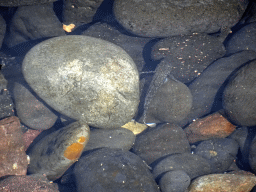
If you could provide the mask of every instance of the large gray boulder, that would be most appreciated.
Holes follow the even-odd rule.
[[[139,101],[139,75],[136,66],[130,56],[121,48],[109,42],[95,38],[84,36],[77,36],[66,36],[53,38],[45,41],[32,48],[27,54],[24,59],[22,68],[25,79],[35,92],[49,105],[57,111],[71,118],[85,121],[88,125],[100,128],[117,128],[130,121],[133,117],[137,109]]]

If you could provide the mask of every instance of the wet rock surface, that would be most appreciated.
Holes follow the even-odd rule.
[[[11,117],[7,118],[6,118],[0,121],[0,177],[10,175],[26,175],[27,171],[27,167],[28,163],[22,138],[22,133],[20,127],[20,122],[18,118],[14,116]]]
[[[255,118],[256,114],[256,102],[255,104],[256,96],[255,94],[256,90],[256,61],[253,61],[246,65],[236,72],[233,77],[229,82],[227,86],[224,91],[223,99],[224,101],[223,105],[226,112],[230,120],[236,124],[244,126],[256,126],[256,120]]]
[[[215,113],[200,119],[198,119],[194,121],[188,126],[184,129],[185,134],[186,133],[189,143],[193,143],[209,139],[218,138],[224,138],[228,136],[235,130],[236,126],[232,124],[222,115],[218,112]]]
[[[82,153],[84,147],[88,142],[90,134],[90,130],[88,126],[82,122],[75,122],[50,134],[46,136],[38,142],[34,144],[28,152],[30,159],[30,163],[28,168],[28,172],[36,174],[40,173],[41,174],[45,174],[49,180],[53,181],[57,179],[62,176],[65,171],[74,163],[76,162]]]
[[[56,110],[69,117],[76,119],[81,119],[86,120],[87,124],[98,128],[116,128],[123,125],[132,119],[136,112],[139,100],[139,91],[138,72],[136,67],[129,55],[118,46],[102,40],[90,37],[82,36],[67,36],[54,38],[45,41],[34,47],[29,52],[23,60],[23,73],[26,80],[38,95],[48,104]]]
[[[113,149],[103,148],[85,156],[81,157],[79,161],[75,165],[74,173],[76,178],[77,187],[77,191],[80,192],[84,191],[85,188],[87,192],[101,191],[133,191],[137,192],[142,191],[157,192],[159,190],[153,178],[146,165],[139,157],[134,154],[130,152],[125,152],[119,149]]]
[[[57,117],[50,109],[46,107],[44,103],[37,98],[25,87],[21,84],[17,83],[15,83],[13,91],[14,92],[14,96],[17,114],[22,122],[32,129],[38,129],[43,130],[48,129],[53,126],[57,119]]]
[[[133,152],[143,159],[149,165],[158,159],[162,157],[164,157],[171,154],[180,153],[190,152],[190,147],[185,134],[181,127],[178,126],[173,124],[164,124],[164,125],[156,127],[157,128],[152,128],[144,132],[137,136],[134,147],[133,148]]]
[[[118,21],[129,31],[139,36],[156,37],[163,37],[190,34],[194,32],[203,33],[213,33],[218,31],[222,28],[229,28],[233,26],[238,22],[247,6],[248,1],[244,1],[242,2],[237,0],[227,1],[186,1],[169,1],[163,0],[160,2],[152,0],[146,2],[135,0],[130,1],[120,0],[114,1],[114,13]],[[137,8],[135,12],[134,6]]]
[[[83,150],[86,151],[101,148],[105,147],[112,148],[117,148],[126,151],[130,150],[135,140],[135,136],[132,131],[123,128],[120,128],[116,129],[95,129],[91,130],[90,134],[90,138],[89,141]]]
[[[197,147],[195,150],[195,154],[196,154],[203,157],[208,160],[211,166],[212,173],[221,173],[227,171],[227,170],[231,165],[236,158],[236,156],[238,152],[238,148],[239,148],[238,144],[235,140],[231,139],[223,138],[221,139],[213,139],[201,142]]]
[[[211,173],[211,169],[210,165],[208,161],[202,157],[194,154],[188,153],[183,153],[181,154],[177,154],[171,155],[165,158],[158,163],[153,169],[153,174],[155,178],[161,177],[161,174],[165,173],[167,171],[182,170],[188,174],[190,178],[191,179],[195,179],[194,178],[202,175],[209,174]]]
[[[249,175],[229,174],[211,174],[213,175],[208,175],[200,177],[194,180],[190,186],[189,189],[190,192],[209,191],[228,191],[241,192],[241,191],[245,192],[249,192],[253,187],[256,183],[256,177],[253,175]]]
[[[83,38],[90,36],[116,44],[130,56],[137,76],[140,74],[140,104],[138,108],[129,104],[125,108],[120,106],[120,110],[116,110],[117,103],[131,97],[124,94],[118,98],[109,94],[100,105],[106,107],[96,109],[107,114],[100,127],[105,128],[110,124],[115,126],[99,130],[95,124],[89,128],[93,131],[97,130],[88,142],[93,144],[84,153],[81,146],[83,139],[71,141],[76,132],[71,129],[63,134],[59,132],[75,122],[76,118],[67,116],[56,110],[54,112],[58,119],[49,129],[42,131],[33,129],[21,124],[18,132],[22,132],[18,138],[13,134],[18,142],[25,143],[22,155],[26,149],[28,155],[36,145],[43,154],[35,154],[36,160],[43,168],[41,173],[23,176],[15,177],[14,181],[4,179],[13,178],[7,174],[20,168],[25,170],[30,160],[33,165],[35,157],[24,159],[25,165],[14,164],[20,160],[19,152],[11,153],[6,146],[3,151],[12,160],[1,161],[3,169],[0,191],[4,188],[12,191],[46,191],[77,192],[78,188],[82,191],[88,191],[84,184],[88,185],[92,191],[107,191],[114,188],[118,191],[142,191],[178,191],[187,192],[197,176],[208,176],[214,172],[220,172],[216,178],[204,191],[250,191],[255,184],[252,174],[240,174],[240,169],[255,173],[255,141],[255,126],[242,127],[223,112],[224,89],[239,69],[256,59],[254,46],[255,2],[251,0],[245,12],[248,1],[164,1],[147,1],[135,0],[131,1],[115,0],[69,1],[59,0],[54,3],[42,0],[41,3],[49,3],[38,6],[39,0],[21,1],[16,0],[16,4],[28,6],[10,7],[0,7],[0,14],[4,20],[1,25],[0,40],[0,70],[4,77],[0,77],[0,119],[16,115],[21,117],[24,113],[19,113],[14,103],[14,86],[16,82],[29,87],[24,78],[21,65],[26,54],[37,44],[49,38],[53,41],[55,36],[62,36],[60,41],[51,43],[52,47],[42,47],[43,54],[38,57],[39,50],[31,59],[36,64],[31,67],[42,65],[40,69],[33,72],[37,80],[42,77],[49,78],[49,71],[57,73],[50,78],[57,86],[53,89],[45,89],[44,92],[61,90],[64,83],[71,85],[72,98],[79,103],[71,110],[81,114],[92,115],[79,109],[81,98],[76,89],[82,86],[80,65],[85,67],[87,72],[98,71],[101,75],[109,69],[116,75],[113,81],[126,80],[131,76],[130,69],[118,68],[121,54],[114,54],[108,43],[100,48],[94,43],[81,53],[82,41],[74,45],[74,39],[61,49],[64,42],[62,38],[77,35]],[[151,159],[158,158],[150,164],[135,155],[132,146],[135,138],[143,152]],[[195,126],[200,139],[196,142],[188,144],[191,135],[184,136],[185,129]],[[117,13],[124,13],[122,9],[117,10],[116,5],[121,2],[131,5],[132,9],[125,8],[125,13],[134,12],[121,20]],[[169,92],[162,87],[171,82],[186,87],[181,91]],[[87,158],[85,163],[91,163],[82,174],[75,172],[75,167],[83,158]],[[224,175],[223,169],[228,173],[235,170],[239,172],[237,179],[225,178],[218,180],[219,175]],[[102,80],[102,87],[95,84],[92,87],[112,93],[109,81]],[[163,127],[162,122],[171,121],[182,126],[183,130]],[[253,100],[250,105],[244,104],[246,93],[239,106],[239,110],[253,110]],[[88,56],[81,64],[74,62],[73,54]],[[173,149],[186,149],[187,146],[192,150],[185,153],[166,154]],[[36,92],[31,92],[50,109],[55,107],[50,105]],[[71,166],[66,167],[60,157],[73,159]],[[31,111],[31,116],[38,114],[34,110],[38,105],[31,102],[31,107],[26,108]],[[84,95],[92,102],[94,92],[91,88]],[[61,71],[44,65],[47,61],[51,67],[57,63],[61,65]],[[95,61],[93,71],[87,69],[91,58]],[[94,67],[103,62],[107,63],[105,70]],[[119,115],[116,119],[111,119],[108,110]],[[140,119],[143,113],[147,115],[147,123]],[[103,79],[89,77],[90,81],[97,82]],[[71,57],[69,69],[64,63]],[[132,84],[128,82],[119,86],[125,88]],[[120,130],[120,126],[132,130],[134,134],[126,130]],[[63,17],[66,7],[71,12]],[[100,116],[95,116],[95,122],[101,121]],[[236,124],[236,130],[228,136],[235,128],[230,124]],[[55,93],[63,98],[62,91]],[[246,85],[254,84],[252,78]],[[217,111],[224,115],[215,117]],[[57,56],[56,52],[62,52],[62,57]],[[56,170],[50,177],[49,170]],[[225,51],[223,45],[229,51],[223,56]],[[154,179],[156,171],[161,172]],[[28,97],[20,93],[20,98]],[[71,101],[66,101],[64,105],[69,105]],[[0,134],[1,138],[10,135]],[[45,180],[47,176],[54,181]],[[88,109],[96,111],[90,105]],[[105,52],[108,57],[101,57]],[[183,84],[178,83],[178,76]],[[182,97],[190,92],[189,97]],[[35,125],[36,119],[30,120]],[[107,147],[104,152],[100,147]],[[131,162],[138,162],[135,167]],[[169,36],[165,39],[155,38]],[[130,26],[122,25],[122,21]],[[157,153],[161,153],[165,155],[161,157]],[[124,117],[130,117],[121,122]],[[43,73],[47,68],[48,74]],[[64,112],[70,111],[65,107]],[[32,181],[30,177],[37,177]],[[48,119],[40,124],[47,123]],[[138,102],[139,92],[136,96]],[[40,88],[36,85],[34,89]],[[62,79],[57,78],[62,75]]]
[[[219,38],[205,34],[195,33],[196,34],[181,36],[176,36],[163,39],[158,42],[153,46],[151,55],[153,59],[158,60],[163,58],[165,60],[170,63],[171,67],[169,73],[173,75],[176,79],[184,83],[190,82],[201,74],[204,69],[208,66],[215,60],[224,56],[226,51],[224,46]]]

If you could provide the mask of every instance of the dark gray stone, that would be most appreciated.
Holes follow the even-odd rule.
[[[83,35],[90,36],[108,41],[117,45],[124,49],[132,58],[135,63],[137,67],[139,72],[141,71],[145,63],[145,61],[143,57],[143,49],[146,44],[152,39],[150,38],[145,38],[130,36],[124,34],[125,31],[119,27],[118,26],[114,27],[106,23],[95,23],[81,34]]]
[[[129,130],[124,128],[119,128],[115,129],[95,129],[91,130],[90,137],[90,139],[87,145],[85,146],[84,151],[92,150],[94,149],[106,147],[111,148],[117,148],[126,151],[130,150],[135,141],[135,136],[132,131]]]
[[[37,98],[25,87],[21,84],[16,82],[13,90],[14,94],[15,104],[17,115],[21,121],[23,123],[29,127],[33,129],[37,129],[42,130],[48,129],[53,126],[56,121],[58,117]]]
[[[174,78],[170,75],[165,76],[161,74],[162,73],[157,71],[167,71],[167,69],[161,64],[168,65],[168,63],[160,63],[157,67],[156,72],[152,80],[148,89],[144,104],[144,113],[139,121],[145,123],[158,123],[163,122],[174,123],[178,123],[186,117],[189,113],[191,109],[192,105],[192,96],[187,86]]]
[[[251,23],[243,27],[233,35],[229,41],[228,40],[226,48],[227,52],[228,53],[233,53],[238,52],[244,50],[251,50],[256,52],[256,22],[252,23]]]
[[[151,192],[159,192],[157,185],[153,177],[145,163],[137,156],[129,151],[125,152],[119,149],[104,148],[95,151],[85,156],[81,157],[75,166],[74,171],[76,182],[78,192],[84,192],[85,190],[88,192],[108,192],[112,191],[125,192],[131,192],[129,191],[138,192],[144,191]]]
[[[188,1],[172,0],[173,1],[165,0],[158,1],[154,0],[141,1],[143,0],[115,0],[113,10],[118,22],[131,32],[139,36],[154,37],[162,37],[192,34],[193,32],[202,33],[212,33],[217,32],[221,29],[230,28],[236,24],[239,20],[247,7],[248,1],[233,0],[213,1],[214,0],[202,1],[192,0]]]
[[[53,4],[51,3],[49,4],[29,6],[22,6],[18,8],[13,17],[10,26],[10,31],[6,37],[5,42],[8,47],[12,47],[21,43],[25,42],[29,40],[34,40],[42,38],[50,37],[61,36],[65,35],[65,31],[64,31],[61,23],[58,19],[53,10]]]
[[[2,16],[0,14],[0,48],[1,48],[3,40],[5,35],[6,29],[6,23]]]
[[[165,58],[163,59],[171,65],[169,73],[173,75],[176,79],[184,83],[190,82],[200,75],[204,69],[208,66],[215,60],[224,56],[225,52],[225,48],[222,43],[221,39],[205,34],[192,34],[194,35],[179,36],[171,37],[163,39],[158,42],[153,46],[151,55],[153,59],[157,60]]]
[[[21,6],[34,5],[44,4],[57,1],[58,0],[1,0],[0,2],[0,6],[15,7]]]
[[[219,89],[225,81],[235,69],[241,66],[247,62],[256,58],[256,52],[252,51],[244,51],[237,53],[227,57],[222,58],[216,61],[212,64],[196,79],[188,86],[191,92],[193,97],[192,108],[188,115],[180,124],[182,127],[188,123],[192,122],[192,120],[203,116],[207,114],[211,111],[214,101],[216,95]]]
[[[254,139],[252,141],[251,145],[249,149],[249,162],[250,166],[254,173],[256,173],[256,137],[254,137]]]
[[[174,154],[167,157],[160,161],[153,169],[153,174],[155,178],[161,177],[162,174],[168,171],[181,170],[182,170],[188,174],[191,179],[193,179],[196,177],[209,174],[211,173],[211,168],[209,162],[204,158],[198,155],[193,154],[189,153],[184,153],[180,154]]]
[[[45,174],[49,180],[53,181],[57,179],[62,176],[65,171],[74,163],[76,162],[82,153],[84,146],[88,143],[90,133],[90,129],[88,125],[84,124],[84,122],[78,122],[78,121],[51,133],[46,136],[33,145],[33,146],[27,153],[30,158],[30,163],[28,169],[28,173],[34,173]]]
[[[69,36],[57,37],[45,41],[32,48],[27,54],[23,61],[23,73],[26,80],[35,92],[48,104],[57,111],[67,116],[78,120],[82,119],[89,125],[99,128],[118,128],[130,121],[134,116],[138,106],[139,100],[139,76],[137,68],[132,59],[126,52],[119,47],[109,42],[91,37],[71,35]]]
[[[203,157],[208,160],[211,166],[212,173],[222,173],[228,170],[228,169],[234,161],[238,152],[239,145],[238,144],[235,140],[226,138],[222,138],[220,139],[213,139],[201,142],[197,147],[195,150],[195,154]]]
[[[237,71],[231,79],[225,89],[223,95],[223,106],[228,117],[233,123],[244,126],[255,126],[256,124],[256,87],[256,61],[252,61]]]
[[[161,178],[159,183],[161,191],[164,192],[186,192],[188,187],[190,184],[191,179],[190,178],[186,172],[181,170],[176,170],[178,171],[170,171],[164,174]]]
[[[164,124],[166,125],[159,126],[155,128],[153,128],[147,131],[143,132],[136,137],[135,144],[133,148],[133,152],[143,159],[146,163],[150,165],[152,163],[156,160],[167,155],[178,153],[181,153],[190,152],[190,146],[185,133],[184,132],[182,128],[176,125],[172,124]]]
[[[104,1],[102,0],[91,0],[87,1],[81,0],[66,0],[64,1],[63,18],[63,22],[68,25],[71,24],[75,24],[76,27],[81,26],[79,25],[86,24],[92,22],[94,16],[98,8],[101,4]]]

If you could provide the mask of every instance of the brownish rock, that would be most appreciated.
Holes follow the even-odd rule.
[[[34,174],[35,175],[23,176],[11,176],[1,181],[0,182],[0,191],[13,192],[33,192],[59,192],[58,187],[56,183],[53,183],[48,180],[47,180],[46,176],[37,174],[38,175]]]
[[[211,192],[249,192],[256,184],[256,178],[254,175],[241,173],[243,174],[215,174],[207,175],[199,177],[193,181],[192,182],[188,189],[189,189],[189,192],[200,192],[204,191]]]
[[[10,175],[26,175],[27,171],[28,162],[27,161],[27,156],[24,149],[25,148],[23,143],[22,136],[22,132],[20,126],[20,122],[18,118],[14,116],[11,117],[7,118],[6,118],[0,121],[0,177]]]
[[[215,113],[210,115],[204,118],[200,119],[199,119],[193,122],[186,128],[184,130],[187,135],[189,142],[189,143],[193,143],[204,140],[216,138],[224,138],[228,136],[234,131],[236,126],[232,124],[224,117],[218,112]]]
[[[28,131],[23,134],[23,139],[25,146],[25,152],[29,146],[33,141],[42,131],[43,130],[38,130],[28,129]]]

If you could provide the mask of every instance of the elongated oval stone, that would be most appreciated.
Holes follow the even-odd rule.
[[[55,180],[62,176],[62,175],[72,164],[76,162],[82,153],[85,145],[89,142],[90,131],[89,126],[81,122],[77,121],[50,134],[46,136],[33,146],[33,148],[29,150],[28,154],[30,158],[30,163],[28,169],[28,173],[41,173],[46,175],[49,180]]]
[[[137,68],[131,57],[121,48],[109,42],[99,39],[91,37],[73,35],[53,38],[45,41],[32,48],[27,54],[24,59],[22,68],[25,79],[32,88],[43,100],[57,111],[67,116],[77,120],[81,119],[91,126],[101,128],[118,128],[130,121],[136,112],[139,101],[139,76]]]

